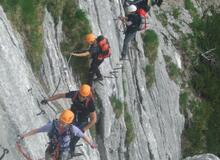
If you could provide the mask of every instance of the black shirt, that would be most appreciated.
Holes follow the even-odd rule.
[[[78,95],[78,91],[71,91],[67,93],[66,93],[65,97],[68,98],[72,98],[72,100],[71,111],[74,112],[75,116],[75,122],[88,122],[89,115],[90,113],[95,111],[95,108],[94,103],[92,99],[93,98],[89,98],[81,102]]]
[[[95,43],[96,44],[92,44],[89,49],[90,55],[91,53],[91,57],[94,61],[95,60],[97,59],[99,54],[101,51],[98,45]]]
[[[128,16],[128,21],[131,21],[132,23],[132,24],[128,26],[127,24],[127,28],[126,32],[133,32],[138,31],[141,21],[141,17],[137,14],[135,13],[131,13],[133,14],[128,14],[127,18]]]

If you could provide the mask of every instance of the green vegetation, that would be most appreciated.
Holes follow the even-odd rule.
[[[153,64],[155,61],[157,57],[157,51],[159,43],[158,37],[154,30],[147,30],[142,36],[143,41],[144,45],[143,44],[144,48],[144,52],[146,57],[148,57],[150,63]]]
[[[184,3],[186,9],[188,10],[192,17],[198,16],[197,15],[197,13],[196,9],[193,4],[191,0],[185,0]]]
[[[66,0],[45,0],[45,6],[46,6],[48,11],[50,12],[54,19],[55,24],[57,25],[59,18],[62,14],[63,13],[63,9],[64,5],[66,2]]]
[[[191,156],[197,154],[204,153],[207,151],[206,148],[207,147],[206,144],[207,143],[206,134],[205,134],[208,130],[208,128],[207,123],[210,116],[210,114],[212,111],[210,107],[205,103],[204,102],[192,101],[188,107],[189,107],[192,112],[193,116],[193,120],[191,125],[190,127],[185,129],[183,133],[183,136],[186,137],[183,147],[183,153],[184,157],[187,156]]]
[[[44,7],[47,7],[48,11],[52,14],[56,25],[58,22],[59,18],[61,18],[63,22],[63,30],[65,34],[65,38],[61,44],[61,49],[63,53],[69,52],[87,47],[83,42],[83,38],[87,33],[91,32],[90,25],[85,13],[80,9],[78,7],[77,3],[73,0],[41,0],[43,1],[35,0],[0,0],[0,3],[3,7],[8,17],[12,21],[13,25],[23,37],[26,50],[27,57],[30,62],[35,73],[39,71],[42,61],[43,45],[43,41],[42,32],[43,34],[42,25],[44,13]],[[82,80],[86,79],[85,74],[88,70],[88,60],[85,58],[79,58],[71,57],[71,63],[75,72],[79,74]]]
[[[77,6],[75,1],[69,1],[67,0],[64,6],[62,18],[63,22],[63,30],[66,36],[64,40],[61,45],[62,52],[66,53],[67,52],[76,51],[84,49],[89,47],[85,45],[84,40],[84,36],[91,31],[90,25],[85,13],[80,9]],[[80,76],[81,81],[85,82],[87,79],[87,74],[89,66],[89,63],[87,58],[83,57],[82,58],[78,57],[72,57],[71,60],[70,64],[73,66],[73,70]],[[66,57],[69,58],[69,56]]]
[[[182,92],[180,95],[179,103],[181,107],[185,107],[183,108],[187,107],[188,102],[189,100],[189,96],[187,92]]]
[[[132,119],[132,117],[129,113],[126,106],[127,106],[125,103],[124,121],[125,119],[126,129],[127,127],[126,135],[125,144],[129,145],[134,139],[135,137],[134,129]]]
[[[157,19],[161,22],[164,27],[166,27],[168,24],[168,19],[165,13],[163,11],[162,13],[156,14]]]
[[[121,115],[123,110],[123,104],[120,100],[115,97],[117,96],[114,96],[110,97],[111,104],[113,108],[113,110],[115,114],[117,119],[120,118]]]
[[[219,136],[220,128],[220,91],[220,75],[218,70],[220,69],[220,43],[219,45],[220,37],[220,14],[215,12],[211,7],[209,10],[212,14],[211,16],[205,13],[202,17],[198,17],[195,9],[190,1],[186,0],[185,4],[190,13],[193,17],[193,22],[191,26],[193,30],[193,35],[184,35],[181,41],[180,45],[182,49],[186,54],[190,60],[192,66],[190,67],[192,76],[190,84],[200,99],[200,101],[194,101],[190,102],[187,108],[189,108],[193,114],[193,118],[192,125],[188,128],[186,128],[183,134],[184,139],[187,143],[183,145],[183,156],[185,157],[190,155],[194,155],[200,153],[212,153],[216,155],[220,155],[220,134]],[[212,59],[217,63],[213,64],[209,62],[200,61],[200,53],[208,51],[215,48],[210,54],[212,54]],[[182,99],[183,102],[179,102],[184,104],[184,95]],[[198,52],[199,49],[202,52]]]
[[[169,56],[165,55],[163,56],[166,63],[171,63],[172,62],[172,58]]]
[[[165,55],[164,54],[164,58],[166,63],[166,68],[170,78],[175,81],[176,81],[179,76],[181,72],[179,68],[178,68],[176,64],[174,64],[169,56]]]
[[[145,70],[145,75],[147,83],[146,81],[146,83],[148,87],[151,87],[155,81],[155,76],[154,65],[146,65]]]
[[[179,68],[178,69],[177,65],[172,62],[168,65],[168,73],[170,77],[172,80],[176,80],[180,74],[181,72]]]
[[[145,70],[144,70],[147,83],[147,86],[150,87],[151,87],[155,80],[154,65],[154,63],[157,57],[157,53],[159,42],[157,34],[152,30],[148,30],[142,35],[143,43],[144,43],[143,48],[144,46],[144,52],[145,56],[149,59],[149,65],[146,65]]]
[[[25,39],[24,38],[24,43],[26,50],[27,57],[30,62],[35,73],[39,71],[40,65],[42,62],[42,58],[41,58],[43,51],[42,27],[43,15],[44,12],[43,7],[43,3],[39,1],[31,0],[25,1],[27,0],[0,0],[0,4],[3,6],[4,10],[9,18],[13,24],[14,28],[16,28],[20,34],[22,34]]]
[[[173,17],[176,19],[178,19],[180,14],[179,8],[173,8],[172,13]]]

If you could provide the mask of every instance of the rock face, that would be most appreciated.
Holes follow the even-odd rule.
[[[220,159],[216,156],[212,154],[200,154],[202,155],[198,155],[191,157],[189,157],[183,160],[218,160]]]
[[[181,68],[181,62],[178,50],[174,46],[172,41],[179,36],[171,29],[165,29],[157,19],[152,10],[149,22],[150,28],[155,30],[158,35],[159,41],[158,53],[155,65],[155,82],[151,88],[147,88],[144,68],[149,63],[143,52],[142,41],[140,34],[137,34],[138,48],[131,46],[128,54],[129,61],[120,62],[119,59],[124,37],[123,33],[118,30],[117,23],[114,19],[119,15],[124,14],[122,2],[118,0],[88,0],[84,1],[79,1],[81,7],[88,15],[91,23],[92,29],[96,35],[103,34],[108,37],[113,52],[112,56],[108,59],[100,66],[102,74],[107,76],[115,68],[123,67],[119,70],[118,78],[107,78],[103,80],[104,86],[98,83],[94,83],[94,89],[101,101],[101,105],[99,109],[96,138],[98,145],[98,150],[92,150],[86,145],[78,149],[85,154],[84,156],[73,159],[94,160],[176,160],[181,159],[181,135],[184,124],[184,117],[180,114],[179,107],[179,99],[180,87],[172,80],[168,77],[164,55],[170,56],[173,62]],[[36,79],[26,58],[22,40],[18,33],[13,30],[1,7],[0,9],[0,41],[0,86],[1,90],[0,97],[0,122],[2,127],[0,144],[10,150],[10,153],[6,155],[5,159],[16,160],[22,159],[22,156],[15,150],[15,141],[17,135],[33,128],[41,126],[49,120],[55,118],[62,108],[69,108],[70,102],[66,100],[60,100],[49,104],[56,110],[52,110],[49,106],[43,106],[39,103],[43,98],[59,92],[78,89],[80,83],[72,75],[67,63],[61,53],[59,44],[62,38],[62,25],[61,21],[55,28],[52,18],[46,10],[43,26],[44,30],[44,46],[43,63],[41,71],[41,83]],[[116,118],[110,99],[111,96],[115,96],[121,101],[126,104],[128,113],[131,115],[134,128],[135,138],[129,145],[125,143],[127,129],[124,116],[125,108],[119,118]],[[48,140],[45,134],[40,134],[34,137],[27,138],[23,143],[27,148],[28,153],[35,159],[43,157],[45,146]],[[190,32],[190,29],[185,26],[180,26],[183,31]],[[36,115],[45,109],[46,114]],[[172,21],[172,16],[167,19]]]
[[[179,113],[179,96],[180,88],[168,76],[163,55],[167,55],[171,56],[174,62],[177,63],[178,58],[178,53],[170,41],[171,37],[169,34],[156,19],[153,13],[150,19],[150,26],[154,26],[154,29],[158,35],[160,43],[158,50],[158,56],[155,65],[155,75],[156,81],[152,88],[148,89],[146,86],[146,82],[144,69],[148,61],[144,56],[143,49],[141,45],[138,46],[140,51],[139,53],[135,48],[131,48],[128,54],[129,61],[119,62],[119,60],[121,50],[123,35],[116,27],[111,27],[117,25],[114,19],[121,14],[123,14],[122,5],[119,1],[101,1],[95,0],[93,1],[80,1],[80,5],[88,14],[93,29],[96,34],[103,34],[109,38],[113,53],[111,58],[101,65],[103,75],[105,75],[120,63],[123,67],[117,79],[111,81],[107,79],[104,80],[105,87],[95,84],[95,88],[99,96],[102,100],[103,104],[101,121],[103,130],[100,131],[99,145],[102,147],[100,150],[101,159],[129,159],[141,160],[148,159],[162,160],[171,159],[180,159],[181,157],[180,136],[183,128],[184,120],[183,116]],[[127,147],[124,143],[124,125],[125,127],[123,115],[118,119],[115,118],[114,113],[107,97],[112,95],[115,95],[127,104],[128,110],[132,117],[134,126],[135,138],[133,142]],[[138,33],[137,38],[138,43],[142,44],[140,35]],[[164,35],[166,35],[167,40],[165,43],[165,39]]]
[[[49,110],[48,115],[36,116],[36,114],[41,112],[41,107],[38,103],[42,98],[40,94],[43,93],[40,85],[35,78],[30,66],[26,58],[23,43],[20,36],[13,30],[2,9],[0,6],[0,58],[0,75],[0,86],[1,90],[0,97],[0,111],[1,129],[2,127],[0,143],[5,148],[9,149],[9,154],[5,155],[5,159],[18,160],[23,159],[16,151],[15,146],[15,142],[18,134],[30,130],[33,126],[38,127],[45,123],[50,115],[50,111]],[[40,135],[31,140],[31,138],[24,142],[28,149],[33,157],[42,157],[42,153],[44,152],[44,147],[38,147],[46,145],[47,141],[45,136]]]

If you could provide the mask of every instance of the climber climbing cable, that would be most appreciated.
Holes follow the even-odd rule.
[[[86,51],[78,52],[74,52],[70,53],[71,55],[81,57],[88,56],[90,55],[92,59],[92,62],[89,69],[88,82],[89,85],[92,86],[93,79],[94,80],[100,81],[103,80],[103,76],[102,76],[98,67],[99,67],[104,60],[106,58],[110,56],[111,54],[111,49],[107,38],[101,35],[97,37],[92,33],[85,35],[85,42],[89,44],[90,46],[90,48]],[[94,79],[94,75],[96,75],[96,79]]]
[[[45,153],[45,160],[53,159],[56,160],[68,160],[70,157],[70,138],[76,136],[82,138],[89,144],[92,149],[96,148],[96,144],[89,139],[81,130],[71,123],[73,122],[75,116],[73,112],[69,110],[64,110],[61,114],[58,120],[54,120],[49,122],[45,125],[37,129],[34,129],[26,133],[20,135],[20,140],[22,140],[25,138],[38,133],[43,132],[47,132],[50,140],[49,145],[46,150]],[[31,158],[29,157],[25,157],[26,159],[31,160]]]
[[[128,51],[128,46],[130,41],[135,39],[136,34],[139,29],[141,22],[141,17],[136,13],[137,9],[138,8],[134,5],[130,5],[127,9],[128,14],[126,15],[128,16],[122,17],[117,17],[126,24],[126,28],[124,41],[122,51],[120,60],[124,60],[126,59],[126,55]]]
[[[79,128],[84,132],[89,129],[93,126],[95,125],[97,118],[93,97],[90,86],[86,84],[82,84],[84,85],[81,85],[80,89],[75,91],[71,91],[66,93],[60,93],[50,97],[41,101],[41,104],[46,104],[50,101],[53,101],[62,98],[71,98],[72,101],[71,110],[75,115],[75,118],[73,124]],[[78,141],[81,138],[77,137],[73,137],[71,140],[70,148],[72,155],[74,154],[75,146]]]

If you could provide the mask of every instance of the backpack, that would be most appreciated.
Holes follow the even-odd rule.
[[[147,29],[147,13],[144,9],[140,8],[139,9],[138,8],[136,12],[141,18],[141,22],[139,26],[139,30],[138,28],[139,31]]]
[[[107,38],[101,35],[102,36],[98,36],[97,39],[97,43],[101,51],[98,56],[99,61],[100,60],[104,59],[108,57],[110,57],[111,53],[111,49]]]

